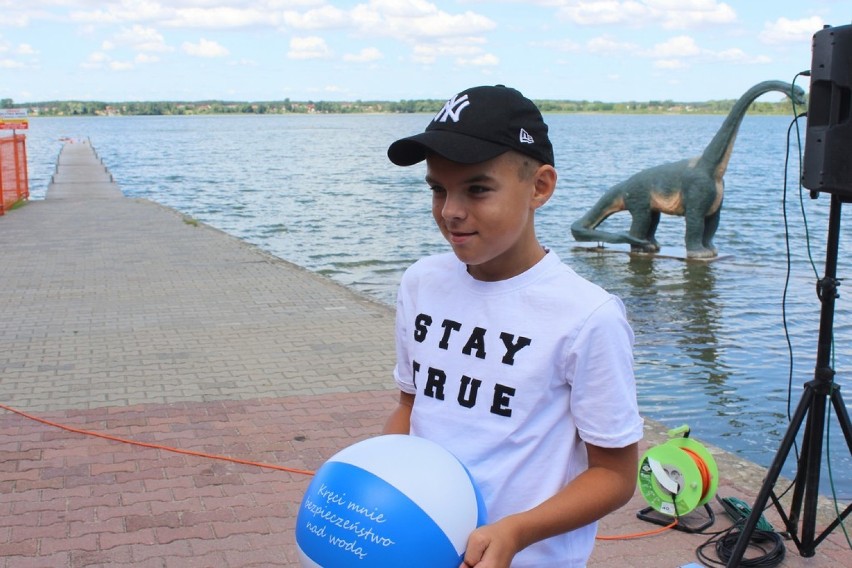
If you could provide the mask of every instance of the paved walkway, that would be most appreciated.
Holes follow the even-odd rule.
[[[38,418],[147,443],[312,471],[340,448],[378,433],[396,397],[390,376],[393,360],[393,310],[157,204],[125,197],[87,142],[65,143],[46,197],[0,218],[0,402]],[[0,409],[0,568],[39,566],[236,567],[297,565],[293,532],[301,497],[310,479],[307,475],[133,445],[64,430]],[[695,561],[694,551],[708,536],[671,531],[635,540],[599,541],[591,566],[675,567]],[[762,471],[716,450],[722,482],[718,494],[752,501],[760,485]],[[852,566],[852,553],[839,529],[818,547],[815,558],[803,559],[791,544],[783,566]],[[640,495],[602,523],[601,534],[622,535],[656,528],[634,516],[645,504]],[[649,422],[646,446],[663,440],[660,426]],[[722,514],[711,531],[730,526]]]

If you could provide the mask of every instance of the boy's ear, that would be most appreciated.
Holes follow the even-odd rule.
[[[534,175],[534,193],[532,199],[534,208],[538,208],[544,205],[550,198],[554,192],[557,180],[557,173],[554,167],[550,165],[544,164],[538,168]]]

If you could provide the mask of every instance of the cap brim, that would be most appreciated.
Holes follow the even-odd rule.
[[[472,164],[484,162],[494,158],[510,150],[507,146],[501,145],[458,133],[436,130],[425,132],[409,137],[398,140],[390,145],[387,152],[389,159],[395,164],[401,166],[409,166],[424,160],[428,153],[434,153],[454,162],[466,164]]]

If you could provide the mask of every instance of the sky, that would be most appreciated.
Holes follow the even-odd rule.
[[[56,100],[127,101],[204,100],[259,101],[345,101],[445,99],[470,86],[501,83],[517,88],[530,98],[615,102],[665,100],[688,102],[737,98],[753,85],[764,80],[792,80],[798,72],[811,69],[811,37],[825,25],[844,26],[852,24],[852,2],[841,0],[449,0],[0,0],[0,97],[19,103]],[[807,79],[796,82],[807,90]],[[780,100],[777,94],[760,100]]]

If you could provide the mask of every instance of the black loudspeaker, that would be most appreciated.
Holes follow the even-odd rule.
[[[852,198],[852,25],[835,27],[825,27],[814,35],[806,137],[802,182],[805,187],[814,191],[836,194],[846,201]]]

